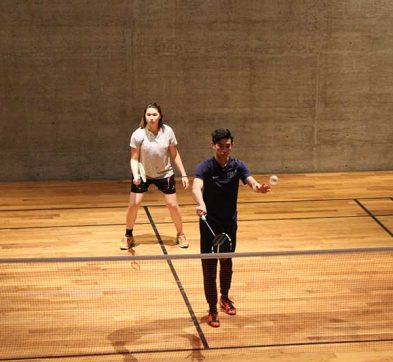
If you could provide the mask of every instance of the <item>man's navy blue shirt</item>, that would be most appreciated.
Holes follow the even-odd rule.
[[[240,179],[245,185],[247,177],[251,176],[251,172],[243,161],[230,157],[226,166],[222,167],[213,156],[212,158],[203,161],[197,166],[195,176],[203,180],[203,198],[206,206],[208,217],[215,222],[223,224],[229,224],[237,220],[237,199]]]

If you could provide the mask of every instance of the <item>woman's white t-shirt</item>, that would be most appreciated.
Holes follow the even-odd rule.
[[[169,148],[170,145],[177,145],[177,141],[174,132],[170,126],[163,124],[156,135],[148,130],[147,128],[139,128],[132,133],[130,141],[130,147],[135,148],[140,148],[140,161],[143,165],[148,178],[158,178],[156,179],[166,178],[172,176],[174,172],[171,162]]]

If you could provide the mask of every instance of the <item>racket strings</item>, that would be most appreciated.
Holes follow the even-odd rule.
[[[202,215],[201,218],[210,231],[214,238],[212,242],[211,251],[213,253],[215,253],[215,248],[217,249],[217,253],[221,252],[220,251],[220,247],[222,246],[226,249],[230,248],[229,249],[224,251],[228,252],[232,252],[232,241],[229,235],[223,232],[219,234],[216,234],[211,227],[207,221],[205,215]]]
[[[222,233],[218,235],[213,239],[213,245],[216,246],[220,246],[224,244],[226,242],[231,242],[231,238],[226,233]]]
[[[224,248],[224,251],[229,252],[233,251],[232,250],[232,241],[228,234],[224,233],[223,233],[216,235],[212,243],[212,253],[214,253],[214,249],[216,248],[218,253],[220,252],[220,248]],[[228,248],[229,246],[229,250],[227,250]]]

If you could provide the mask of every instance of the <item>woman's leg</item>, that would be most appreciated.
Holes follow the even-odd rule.
[[[177,202],[176,192],[171,194],[165,194],[165,202],[167,207],[169,211],[177,232],[177,241],[180,247],[187,248],[188,246],[188,242],[184,234],[183,227],[182,218],[180,208]]]
[[[172,193],[174,194],[165,194],[165,202],[175,226],[178,235],[182,234],[183,232],[182,218],[179,205],[178,206],[177,200],[176,193]]]
[[[138,211],[139,208],[143,199],[143,193],[137,193],[131,192],[130,195],[129,200],[126,217],[126,235],[122,238],[120,248],[122,250],[127,250],[134,246],[134,239],[132,233],[135,223]]]
[[[139,208],[142,202],[144,194],[142,193],[137,193],[131,192],[130,194],[127,212],[126,219],[126,229],[133,229],[136,219],[138,211]]]

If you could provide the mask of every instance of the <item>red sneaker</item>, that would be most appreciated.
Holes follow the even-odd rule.
[[[230,299],[225,299],[221,298],[220,301],[220,305],[222,309],[223,309],[226,314],[231,315],[236,315],[237,312],[235,307]]]
[[[208,324],[213,327],[216,328],[220,327],[220,322],[218,318],[218,314],[217,312],[213,312],[209,311],[208,320]]]

